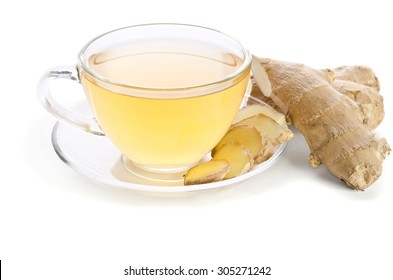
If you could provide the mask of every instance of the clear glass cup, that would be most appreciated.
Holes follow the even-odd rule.
[[[129,170],[138,175],[159,180],[178,178],[189,168],[199,162],[218,142],[228,129],[241,103],[249,81],[251,53],[234,38],[215,30],[198,26],[179,24],[146,24],[118,29],[104,34],[95,38],[86,44],[79,53],[77,65],[56,67],[48,71],[40,80],[38,90],[40,99],[45,108],[61,121],[90,133],[108,137],[122,152],[124,165]],[[87,100],[94,114],[91,118],[84,117],[71,110],[66,109],[54,99],[49,89],[50,82],[57,79],[68,79],[82,84]]]

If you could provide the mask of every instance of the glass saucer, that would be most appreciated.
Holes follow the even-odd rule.
[[[182,182],[173,183],[169,182],[155,181],[142,178],[128,171],[124,165],[121,152],[117,149],[107,137],[90,134],[61,123],[57,122],[54,127],[52,133],[52,143],[55,150],[59,157],[69,166],[79,173],[97,182],[110,186],[142,191],[161,192],[186,192],[213,189],[236,184],[263,172],[276,163],[281,156],[286,147],[286,143],[279,145],[271,158],[263,163],[254,166],[252,170],[240,176],[218,182],[187,186],[182,185]],[[75,111],[84,115],[91,114],[87,102],[83,102],[75,107]],[[251,96],[247,96],[243,105],[263,102]],[[203,160],[209,160],[210,155],[207,155]]]

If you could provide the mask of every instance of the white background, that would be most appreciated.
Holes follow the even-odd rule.
[[[4,2],[1,6],[0,29],[1,130],[0,163],[0,255],[3,279],[124,279],[133,277],[123,275],[123,270],[130,265],[136,267],[198,267],[215,269],[219,266],[272,266],[272,277],[243,276],[250,279],[393,279],[393,239],[392,216],[393,211],[392,156],[385,161],[383,174],[379,181],[364,192],[352,191],[322,168],[314,170],[307,166],[308,149],[301,135],[297,133],[280,161],[268,171],[229,189],[169,197],[150,196],[100,185],[87,180],[64,164],[52,149],[50,137],[55,120],[37,103],[36,86],[41,74],[47,69],[58,64],[74,64],[79,50],[88,40],[106,31],[129,25],[157,22],[176,22],[202,25],[220,30],[240,39],[253,53],[261,56],[304,63],[314,67],[327,68],[341,65],[362,64],[372,67],[380,78],[387,116],[377,132],[393,144],[393,116],[392,35],[393,17],[387,1],[206,1],[74,1],[15,1]],[[198,279],[227,279],[212,274]]]

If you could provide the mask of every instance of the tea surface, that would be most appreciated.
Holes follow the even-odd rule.
[[[228,76],[237,70],[242,63],[239,57],[229,53],[216,53],[206,50],[207,55],[193,54],[188,54],[185,52],[161,52],[133,53],[129,54],[115,51],[101,53],[91,56],[89,60],[89,65],[96,73],[118,83],[137,87],[158,88],[176,88],[191,87],[210,83],[218,81]]]

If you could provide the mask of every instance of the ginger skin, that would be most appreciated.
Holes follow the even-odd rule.
[[[350,187],[357,190],[363,190],[375,182],[381,176],[383,159],[390,152],[390,148],[385,139],[379,139],[371,132],[382,120],[384,115],[382,98],[379,94],[379,82],[370,68],[366,67],[341,67],[331,70],[320,70],[311,68],[301,64],[292,63],[254,57],[254,62],[263,67],[271,84],[270,96],[263,98],[265,102],[279,108],[302,134],[306,140],[311,151],[309,158],[310,165],[314,167],[325,164],[331,173],[342,180]],[[258,87],[254,86],[251,94],[261,99],[261,92]]]

